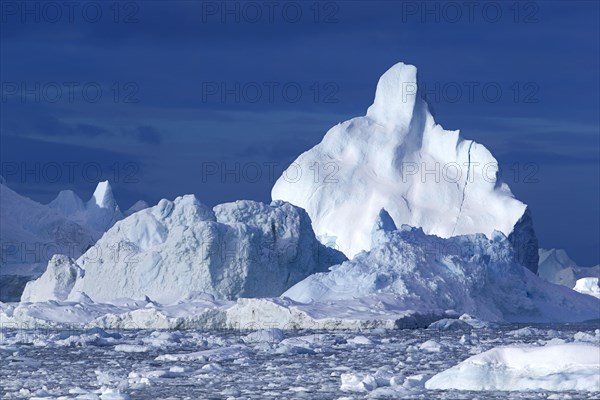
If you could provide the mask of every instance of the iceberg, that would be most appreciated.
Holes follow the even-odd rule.
[[[71,190],[62,190],[55,199],[48,203],[48,207],[58,210],[66,216],[91,230],[95,232],[98,238],[113,225],[124,216],[119,207],[114,197],[112,187],[108,181],[103,181],[98,183],[96,188],[90,199],[85,203]]]
[[[536,273],[538,262],[538,245],[529,208],[514,197],[509,188],[501,179],[497,161],[483,145],[461,137],[458,131],[446,130],[437,124],[418,88],[416,67],[399,62],[383,74],[378,82],[374,102],[368,109],[366,115],[340,123],[329,130],[321,142],[298,157],[279,178],[272,189],[272,199],[287,201],[306,210],[311,218],[315,234],[320,238],[336,238],[335,246],[350,258],[371,247],[370,232],[380,210],[385,208],[397,226],[408,225],[422,228],[425,233],[443,238],[481,233],[491,238],[494,231],[503,232],[515,249],[520,263]]]
[[[505,235],[496,231],[491,239],[482,234],[456,236],[445,238],[425,234],[422,229],[403,225],[398,231],[385,222],[389,217],[385,211],[381,211],[372,234],[373,243],[370,251],[360,253],[352,259],[330,268],[329,272],[314,274],[293,286],[282,295],[296,302],[308,304],[316,308],[319,304],[353,302],[359,299],[372,302],[383,301],[389,310],[416,310],[421,315],[442,315],[449,310],[460,313],[465,313],[486,321],[511,322],[573,322],[597,319],[600,303],[597,299],[577,293],[571,289],[545,282],[520,264],[513,246]]]
[[[583,267],[579,266],[570,258],[565,250],[561,249],[539,249],[539,260],[538,275],[543,279],[549,282],[566,286],[573,289],[579,279],[588,278],[600,278],[600,265],[589,267]]]
[[[327,270],[328,266],[341,262],[344,258],[342,254],[319,243],[312,232],[310,219],[304,211],[287,203],[275,202],[270,205],[249,201],[222,204],[211,209],[201,203],[191,194],[171,200],[162,199],[156,206],[138,211],[117,223],[104,234],[102,238],[75,262],[66,258],[55,259],[38,281],[29,282],[21,300],[27,302],[54,300],[75,300],[83,293],[95,302],[109,302],[119,298],[143,299],[148,298],[161,302],[173,302],[197,292],[209,293],[219,299],[235,299],[239,297],[260,297],[277,296],[296,283],[313,273]],[[60,287],[70,286],[70,290],[63,289],[55,296],[42,288],[59,285],[53,281],[70,277]]]
[[[498,347],[471,357],[455,366],[434,376],[424,384],[427,389],[444,390],[451,389],[481,391],[491,390],[508,391],[579,391],[600,392],[600,347],[596,345],[576,343],[565,343],[563,344],[548,344],[544,346],[535,346],[527,345]]]

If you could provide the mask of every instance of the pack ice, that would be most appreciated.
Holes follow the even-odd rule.
[[[371,246],[370,232],[380,210],[384,207],[398,226],[405,224],[423,229],[425,233],[445,238],[457,235],[484,233],[489,239],[495,230],[504,233],[516,249],[520,262],[535,273],[538,264],[537,242],[529,210],[525,204],[514,198],[509,188],[499,177],[497,161],[483,145],[462,138],[457,131],[447,131],[436,123],[418,89],[416,67],[399,62],[385,72],[378,82],[374,102],[367,110],[366,116],[354,118],[332,127],[319,144],[299,156],[277,181],[272,190],[272,198],[287,201],[305,209],[310,215],[315,233],[324,242],[333,244],[350,258]]]
[[[26,281],[40,275],[51,257],[55,254],[62,254],[77,258],[122,216],[108,182],[100,182],[90,200],[85,203],[73,192],[69,190],[61,191],[53,201],[46,205],[38,203],[15,192],[2,180],[0,184],[0,242],[3,253],[0,262],[1,289],[0,301],[18,301]]]
[[[52,259],[46,271],[38,280],[28,283],[21,301],[76,300],[83,294],[96,302],[105,302],[121,298],[143,299],[147,297],[160,302],[172,302],[197,292],[209,293],[220,299],[234,299],[238,297],[258,297],[277,296],[302,279],[344,259],[342,254],[319,243],[312,232],[310,220],[305,211],[284,202],[275,202],[269,205],[252,201],[240,201],[218,205],[211,209],[202,204],[191,194],[171,200],[162,199],[156,206],[139,211],[118,222],[91,248],[75,262],[65,257]]]

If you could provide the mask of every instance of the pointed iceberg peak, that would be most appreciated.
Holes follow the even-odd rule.
[[[112,189],[108,181],[102,181],[104,182],[99,182],[92,196],[86,204],[87,220],[87,225],[100,232],[104,232],[110,228],[117,221],[123,218],[123,215],[114,197]]]
[[[395,223],[389,213],[384,209],[386,208],[381,208],[375,223],[374,230],[380,230],[384,232],[389,232],[397,230]]]
[[[88,202],[88,204],[94,204],[101,208],[113,208],[116,204],[113,194],[112,188],[109,181],[103,181],[99,182],[92,196]]]
[[[405,64],[401,62],[396,64],[386,71],[380,78],[377,85],[374,102],[367,111],[367,116],[379,123],[388,126],[394,126],[401,125],[407,127],[410,123],[413,113],[414,107],[418,100],[417,89],[417,70],[416,66]]]
[[[397,231],[397,227],[395,223],[390,215],[385,209],[386,208],[381,208],[378,215],[375,220],[371,235],[372,247],[375,247],[377,243],[381,240],[385,238],[387,232]]]
[[[530,213],[525,213],[527,206],[514,197],[507,185],[498,181],[499,175],[487,167],[499,165],[496,159],[484,146],[462,138],[458,131],[450,131],[437,124],[422,96],[423,88],[417,88],[417,68],[399,62],[384,72],[378,82],[374,102],[364,117],[356,117],[333,126],[318,145],[300,155],[276,182],[272,190],[272,200],[282,200],[305,209],[310,216],[315,233],[320,238],[335,236],[337,247],[349,258],[371,248],[373,229],[382,208],[388,211],[399,229],[404,224],[421,228],[425,234],[446,238],[453,236],[482,233],[491,239],[494,229],[507,235],[511,244],[523,254],[523,264],[535,272],[537,266],[537,243]],[[335,181],[327,184],[317,181],[308,173],[293,182],[285,178],[298,175],[291,169],[311,170],[316,164],[335,166]],[[458,173],[453,179],[444,173],[459,165]]]
[[[76,193],[71,190],[63,190],[59,192],[56,198],[49,203],[48,202],[48,207],[56,209],[66,215],[72,215],[83,210],[84,208],[84,204],[82,200]]]

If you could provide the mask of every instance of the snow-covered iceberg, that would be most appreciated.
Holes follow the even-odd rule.
[[[366,116],[354,118],[339,124],[330,129],[321,142],[298,157],[276,182],[272,190],[272,200],[284,200],[305,209],[311,218],[315,232],[323,242],[335,242],[336,247],[350,258],[362,251],[371,249],[370,232],[379,211],[385,207],[397,225],[405,224],[423,228],[425,233],[445,238],[457,235],[482,233],[491,238],[495,230],[504,233],[515,248],[520,262],[535,273],[538,263],[538,246],[529,210],[525,204],[514,198],[509,188],[499,177],[497,161],[483,145],[462,138],[457,131],[447,131],[436,123],[420,93],[417,84],[417,70],[414,66],[398,63],[384,73],[378,82],[373,105],[368,108]]]
[[[28,283],[25,288],[21,297],[27,299],[47,300],[66,299],[69,295],[76,280],[83,276],[83,271],[69,256],[57,254],[49,261],[45,272],[36,280]]]
[[[89,200],[84,203],[78,195],[70,190],[62,190],[55,199],[48,203],[48,207],[55,209],[61,212],[70,219],[95,232],[98,238],[124,216],[119,207],[114,197],[112,187],[108,181],[99,182],[93,194]]]
[[[64,257],[53,259],[44,275],[28,285],[22,304],[2,307],[0,321],[27,326],[65,324],[74,319],[83,325],[127,329],[135,328],[176,329],[182,327],[244,329],[252,328],[315,329],[424,328],[440,318],[455,318],[463,312],[483,321],[512,322],[577,322],[597,319],[600,300],[544,281],[518,263],[512,244],[502,233],[496,231],[491,240],[482,234],[457,236],[445,239],[425,234],[421,229],[404,226],[398,230],[387,213],[382,209],[374,226],[372,249],[340,264],[341,254],[320,244],[310,229],[310,220],[304,211],[287,203],[277,202],[270,205],[246,201],[221,205],[212,210],[202,205],[191,195],[171,201],[164,200],[154,207],[137,213],[117,223],[99,242],[95,253],[85,254],[76,262]],[[117,263],[96,255],[116,248],[135,250]],[[279,298],[239,298],[235,301],[222,300],[245,296],[250,297],[276,296],[303,277]],[[195,295],[197,290],[211,293],[218,299],[208,301]],[[222,258],[223,250],[233,258],[228,263]],[[122,296],[139,300],[119,300]],[[232,247],[220,247],[224,241]]]
[[[600,303],[597,299],[577,293],[570,289],[545,282],[520,264],[510,241],[499,231],[494,232],[491,239],[482,234],[454,236],[446,239],[424,233],[422,229],[404,226],[398,231],[391,225],[387,213],[381,211],[373,233],[373,246],[370,251],[360,253],[351,260],[330,268],[331,272],[314,274],[292,287],[282,295],[298,302],[310,303],[315,307],[319,304],[371,299],[374,303],[378,300],[383,301],[390,310],[416,310],[421,315],[433,314],[441,315],[447,310],[469,314],[484,320],[520,322],[580,321],[597,319]]]
[[[538,275],[546,281],[566,286],[570,288],[574,288],[578,280],[584,278],[600,278],[600,265],[589,267],[582,267],[576,264],[568,255],[564,249],[539,249],[539,258]]]
[[[94,243],[97,238],[94,232],[71,218],[63,212],[34,201],[17,193],[4,184],[0,184],[0,244],[2,253],[0,259],[0,301],[17,301],[20,297],[24,286],[27,281],[41,274],[49,259],[55,254],[65,254],[75,257],[81,255],[88,246]]]
[[[341,256],[320,244],[309,229],[303,233],[310,223],[305,213],[287,203],[264,204],[252,202],[231,203],[215,207],[214,211],[204,207],[193,197],[186,196],[137,213],[115,225],[98,244],[104,249],[134,241],[146,250],[134,253],[138,263],[95,264],[86,262],[79,265],[64,257],[53,258],[44,276],[28,285],[23,300],[41,302],[0,306],[0,322],[22,326],[52,326],[73,323],[119,329],[165,329],[200,328],[256,329],[277,327],[283,329],[317,329],[424,328],[440,318],[455,318],[463,312],[481,320],[503,322],[576,322],[598,319],[600,300],[544,281],[519,264],[509,240],[498,231],[491,240],[482,234],[458,236],[446,239],[424,234],[421,229],[404,226],[398,231],[385,211],[381,212],[372,235],[374,244],[371,250],[331,268],[331,272],[310,274],[307,264],[312,271],[323,270],[334,259]],[[233,243],[243,243],[254,232],[264,239],[274,233],[277,239],[262,247],[260,262],[252,262],[241,253],[244,269],[235,264],[219,263],[218,254],[208,266],[193,238],[200,238],[207,232],[229,232],[233,230],[244,235],[224,235]],[[299,265],[285,257],[274,263],[275,257],[262,257],[277,254],[275,242],[282,244],[289,240],[290,255],[301,248],[299,242],[304,240],[325,254],[326,263],[313,252],[295,257]],[[236,302],[195,295],[195,291],[208,291],[220,298],[245,296],[273,296],[292,282],[287,275],[297,268],[301,270],[292,279],[310,275],[277,298],[238,298]],[[165,230],[150,227],[139,220],[153,220],[162,215],[160,224]],[[209,249],[220,251],[216,239],[206,243]],[[460,319],[472,326],[475,320],[465,314]],[[110,300],[118,297],[141,298],[150,295],[142,300]],[[160,263],[154,264],[153,252],[161,253]],[[249,242],[249,249],[254,249],[259,240]],[[175,241],[182,244],[177,249],[171,246]],[[261,274],[272,271],[268,278]],[[187,298],[174,300],[187,293]],[[148,276],[154,266],[157,270]]]
[[[240,201],[218,205],[213,209],[208,208],[190,194],[171,201],[163,199],[154,207],[141,210],[118,222],[91,248],[75,262],[64,257],[51,262],[46,272],[36,281],[28,283],[21,301],[75,300],[83,293],[95,302],[105,302],[120,298],[143,299],[147,297],[162,302],[173,302],[196,292],[210,293],[221,299],[234,299],[240,297],[257,297],[278,296],[294,284],[315,272],[323,271],[344,259],[342,254],[319,243],[312,232],[310,219],[304,211],[285,202],[275,202],[269,205],[252,201]],[[48,286],[62,288],[48,291]]]
[[[600,349],[599,345],[576,343],[564,343],[562,344],[548,344],[544,346],[507,346],[499,347],[471,357],[455,366],[434,376],[424,384],[427,389],[446,390],[450,389],[467,390],[530,391],[581,391],[600,392]]]
[[[0,179],[0,244],[2,253],[0,257],[0,301],[19,301],[26,282],[40,276],[51,257],[56,254],[77,258],[100,238],[104,232],[123,216],[114,198],[111,186],[106,180],[98,184],[91,198],[86,203],[72,191],[68,190],[61,191],[56,198],[47,205],[41,204],[18,194],[7,186],[4,181]]]

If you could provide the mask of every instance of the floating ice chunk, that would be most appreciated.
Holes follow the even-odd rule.
[[[456,319],[441,319],[429,325],[428,329],[444,331],[460,331],[458,330],[466,331],[470,331],[472,328],[472,326],[464,321]]]
[[[208,373],[206,374],[213,373],[219,373],[223,371],[224,370],[222,366],[217,363],[211,363],[204,365],[200,370],[201,373]]]
[[[490,390],[523,391],[534,390],[565,391],[571,390],[600,392],[600,346],[577,343],[564,343],[555,345],[537,346],[508,346],[498,347],[471,357],[455,366],[432,377],[425,385],[427,389]]]
[[[130,400],[130,396],[124,393],[117,389],[107,388],[102,391],[102,393],[100,396],[100,400]]]
[[[142,340],[145,344],[156,347],[160,347],[171,346],[181,342],[180,341],[182,336],[181,332],[154,331],[147,337],[142,338]]]
[[[253,332],[243,337],[242,340],[246,343],[277,343],[281,342],[284,338],[284,334],[282,330],[275,328],[270,328],[272,329],[261,330]]]
[[[574,340],[577,342],[589,342],[593,343],[600,344],[600,338],[599,336],[584,332],[578,332],[574,334]]]
[[[416,375],[411,375],[407,377],[406,378],[402,384],[402,387],[406,389],[415,390],[413,389],[423,388],[425,382],[429,379],[431,375],[427,374],[414,374]]]
[[[444,347],[443,345],[438,342],[434,340],[428,340],[420,345],[418,349],[423,350],[429,352],[440,352]]]
[[[168,361],[172,362],[177,361],[218,361],[231,360],[244,357],[246,356],[246,346],[231,346],[229,347],[225,347],[188,353],[170,354],[166,354],[156,357],[156,361]]]
[[[377,383],[375,377],[369,374],[342,373],[340,377],[341,379],[341,384],[340,388],[342,391],[361,392],[368,392],[373,390],[377,388]]]
[[[276,353],[281,354],[311,354],[315,352],[315,349],[319,348],[321,345],[322,336],[315,334],[307,335],[294,337],[285,339],[280,342],[278,348],[276,349]]]
[[[148,346],[137,345],[129,344],[122,344],[115,346],[115,351],[131,353],[141,353],[150,351],[152,349]]]
[[[396,386],[405,379],[402,375],[397,375],[394,371],[391,366],[385,366],[378,368],[374,375],[374,377],[378,387],[388,386],[393,385],[391,386]]]
[[[518,329],[514,330],[508,332],[509,335],[517,336],[533,336],[535,335],[540,336],[545,334],[547,332],[537,328],[527,327],[526,327]]]
[[[492,322],[486,321],[473,317],[466,313],[460,316],[459,319],[460,320],[465,322],[475,329],[492,329],[497,327],[498,325],[497,324]]]
[[[356,337],[348,339],[347,338],[347,343],[358,345],[372,345],[373,343],[374,342],[370,339],[364,336],[356,336]]]
[[[98,337],[105,338],[120,339],[121,337],[120,333],[114,332],[110,333],[98,327],[94,327],[87,329],[83,330],[79,330],[75,329],[61,331],[58,337],[62,340],[66,339],[70,337],[84,335],[97,335]]]

